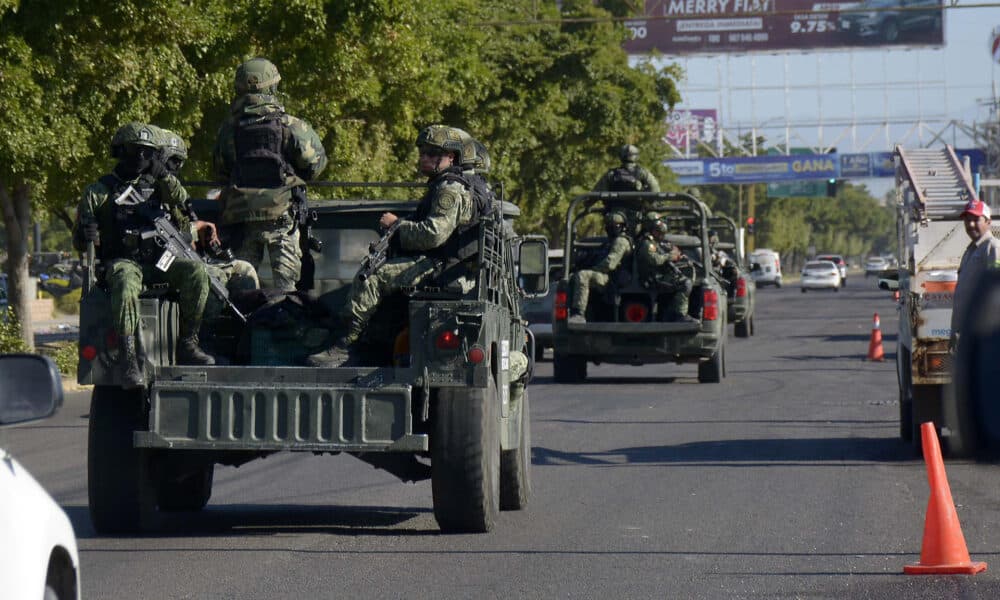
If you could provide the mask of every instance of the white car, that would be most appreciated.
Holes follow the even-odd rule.
[[[67,515],[26,469],[0,445],[0,567],[1,597],[10,600],[79,600],[80,594],[78,549],[73,528]],[[62,403],[63,393],[58,369],[50,359],[37,355],[12,354],[0,356],[0,427],[43,418],[52,415]]]
[[[866,278],[872,275],[877,275],[886,269],[890,268],[890,263],[885,258],[879,257],[869,257],[866,261],[864,267]]]
[[[750,260],[751,266],[750,275],[757,287],[762,287],[766,285],[773,285],[778,288],[782,287],[782,277],[779,254],[771,249],[757,249],[751,255]]]
[[[811,261],[806,263],[801,273],[801,292],[806,294],[807,290],[827,289],[831,289],[838,292],[842,284],[842,280],[838,266],[833,261]]]

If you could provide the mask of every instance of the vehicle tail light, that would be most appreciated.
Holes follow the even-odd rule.
[[[119,337],[116,331],[113,329],[107,332],[105,336],[105,344],[108,349],[114,349],[118,347],[119,343]]]
[[[736,291],[735,293],[736,297],[746,297],[747,293],[747,286],[745,278],[741,277],[736,280]]]
[[[625,307],[625,317],[627,321],[635,323],[646,321],[649,311],[645,304],[632,302]]]
[[[565,321],[568,317],[568,293],[564,290],[560,290],[556,292],[553,311],[553,318],[557,321]]]
[[[97,348],[91,345],[87,345],[80,349],[82,350],[80,352],[82,358],[87,361],[92,361],[96,359],[97,355]]]
[[[461,339],[459,336],[457,331],[451,330],[445,330],[438,335],[435,341],[436,347],[441,350],[453,350],[458,349],[461,344]]]
[[[715,290],[707,289],[703,291],[703,319],[709,321],[717,320],[719,315],[719,303],[718,294]]]
[[[479,347],[474,347],[467,353],[467,358],[469,362],[474,364],[478,364],[482,363],[485,358],[485,353],[483,349]]]

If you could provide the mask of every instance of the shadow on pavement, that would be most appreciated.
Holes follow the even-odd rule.
[[[254,536],[295,533],[315,533],[341,535],[403,536],[416,535],[436,535],[440,533],[437,529],[425,530],[401,529],[396,526],[422,514],[431,512],[431,508],[410,508],[367,506],[329,506],[277,504],[273,505],[243,504],[210,505],[198,512],[158,513],[149,532],[119,536],[102,536],[93,530],[87,506],[63,506],[79,539],[110,537],[141,538],[177,537]]]
[[[600,452],[573,453],[537,446],[533,447],[533,464],[542,466],[574,464],[603,465],[642,464],[731,463],[735,466],[752,466],[748,463],[781,464],[803,462],[813,465],[814,461],[828,461],[835,463],[862,461],[881,462],[897,462],[917,460],[909,446],[897,439],[885,437],[871,438],[851,437],[847,438],[817,438],[745,439],[693,442],[679,445],[627,447]]]

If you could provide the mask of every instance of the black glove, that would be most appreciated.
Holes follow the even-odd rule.
[[[95,222],[89,222],[82,225],[84,241],[92,242],[97,246],[100,242],[100,236],[98,224]]]

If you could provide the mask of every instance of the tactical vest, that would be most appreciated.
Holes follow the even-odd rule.
[[[256,116],[242,119],[236,123],[233,134],[236,154],[231,183],[239,187],[260,188],[276,188],[284,185],[286,176],[291,170],[283,155],[284,143],[287,137],[286,128],[282,122],[283,112],[275,111],[260,117]]]
[[[621,192],[633,192],[642,191],[644,186],[642,182],[630,168],[622,166],[611,170],[608,174],[608,185],[610,191]]]
[[[221,195],[223,205],[220,222],[225,225],[255,221],[269,221],[278,219],[289,212],[292,202],[292,189],[305,183],[295,175],[293,169],[285,159],[283,150],[288,140],[289,132],[282,120],[285,112],[275,111],[262,116],[253,116],[240,120],[235,124],[233,134],[236,155],[231,177],[231,185],[224,189]]]
[[[488,214],[496,207],[495,196],[485,184],[485,180],[478,176],[481,184],[478,194],[476,182],[467,178],[459,168],[455,167],[444,171],[432,181],[413,214],[412,220],[418,222],[426,219],[429,214],[432,200],[436,197],[441,186],[448,182],[458,182],[471,192],[473,199],[471,220],[467,223],[458,225],[449,238],[439,247],[427,251],[425,255],[444,260],[447,266],[462,262],[478,254],[479,234],[479,224],[482,217]]]
[[[131,184],[147,203],[153,204],[158,211],[160,204],[159,190],[155,187],[155,181],[150,175],[142,176],[135,182],[124,181],[113,175],[109,174],[100,178],[99,182],[109,190],[105,211],[104,228],[112,234],[107,236],[102,235],[102,243],[99,248],[101,259],[108,261],[121,258],[141,261],[142,257],[137,235],[139,231],[149,225],[149,219],[143,214],[150,208],[133,204],[118,204],[114,202]]]

